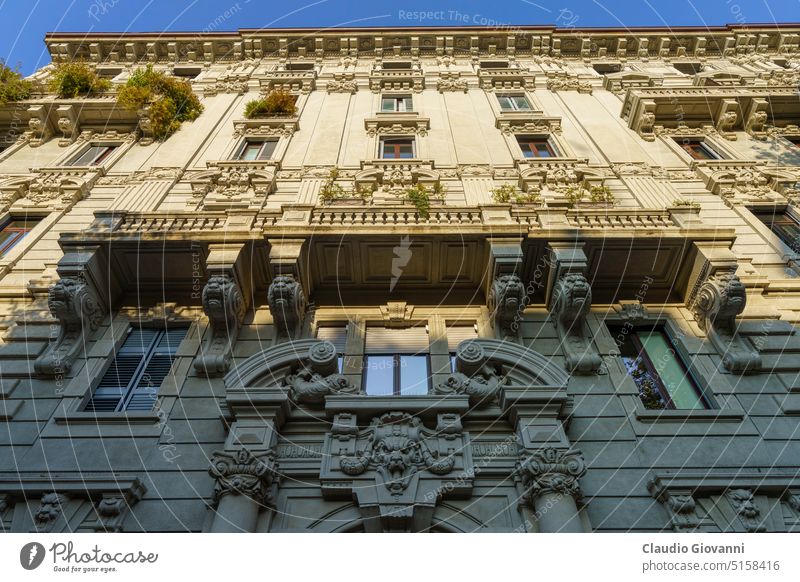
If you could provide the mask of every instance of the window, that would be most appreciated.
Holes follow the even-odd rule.
[[[430,381],[428,349],[429,345],[428,334],[425,327],[397,328],[368,327],[366,335],[363,380],[364,391],[367,395],[376,396],[424,395],[428,393]]]
[[[92,145],[82,153],[67,163],[67,165],[74,166],[96,166],[101,164],[117,149],[118,145]]]
[[[12,220],[7,221],[0,232],[0,257],[4,256],[9,251],[23,238],[27,235],[30,230],[39,222],[36,220]]]
[[[669,337],[661,325],[649,328],[635,328],[625,327],[609,328],[619,346],[621,358],[626,370],[636,385],[645,408],[653,410],[668,409],[705,409],[710,407],[677,353]]]
[[[506,61],[480,61],[480,69],[505,69],[509,68],[509,63]]]
[[[503,111],[529,111],[532,109],[528,100],[524,95],[518,94],[498,94],[497,97],[500,106]]]
[[[380,158],[385,159],[413,159],[415,156],[415,144],[413,138],[382,138],[380,141]]]
[[[622,68],[621,63],[597,63],[592,66],[597,73],[602,75],[620,72]]]
[[[796,147],[800,147],[800,136],[789,136],[785,138]],[[1,152],[3,150],[1,149],[0,149]]]
[[[340,373],[343,372],[343,359],[346,347],[347,335],[347,326],[324,326],[317,329],[317,338],[320,340],[331,342],[335,347],[338,355],[338,369]]]
[[[795,252],[800,252],[800,225],[790,216],[785,212],[773,211],[771,212],[758,212],[754,213],[756,217],[772,230],[781,240]]]
[[[694,75],[698,73],[703,71],[704,67],[703,63],[697,62],[685,62],[681,63],[674,63],[673,65],[675,69],[684,74],[689,75]]]
[[[299,63],[286,63],[286,70],[291,71],[309,71],[314,70],[314,63],[303,63],[297,62]]]
[[[410,70],[412,67],[411,62],[403,61],[390,62],[383,62],[381,66],[383,70]]]
[[[518,136],[517,140],[525,158],[546,157],[555,157],[555,151],[547,137]]]
[[[408,95],[390,95],[382,97],[381,110],[383,112],[413,112],[412,97]]]
[[[706,143],[701,139],[696,139],[674,138],[677,143],[694,159],[704,160],[721,159],[720,155]]]
[[[249,161],[266,160],[271,159],[277,144],[277,140],[246,140],[241,147],[236,159],[243,161]]]
[[[119,350],[113,356],[113,360],[86,406],[84,410],[91,412],[150,411],[154,406],[160,386],[169,373],[179,345],[187,333],[187,328],[162,329],[129,327],[127,336]]]
[[[470,325],[454,325],[447,328],[446,337],[447,337],[448,351],[450,355],[450,366],[451,372],[455,372],[455,355],[459,344],[466,340],[478,339],[477,331],[475,323]]]

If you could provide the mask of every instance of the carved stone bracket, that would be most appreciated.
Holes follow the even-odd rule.
[[[761,357],[748,341],[740,337],[737,333],[736,316],[744,311],[746,304],[746,290],[733,269],[726,271],[721,270],[706,279],[699,288],[691,305],[691,309],[699,326],[707,333],[709,338],[722,357],[725,368],[736,373],[744,373],[758,371],[761,367]]]
[[[450,375],[445,382],[435,387],[435,393],[444,395],[455,394],[463,394],[469,397],[470,405],[474,407],[483,407],[496,401],[500,390],[507,381],[506,377],[499,373],[497,367],[492,365],[480,342],[474,341],[464,341],[458,347],[456,353],[456,372]]]
[[[522,314],[525,308],[526,297],[524,284],[519,276],[515,274],[505,274],[497,276],[492,283],[488,301],[488,305],[491,315],[491,320],[499,336],[517,336],[519,329],[519,325],[522,319]]]
[[[368,532],[401,530],[424,531],[430,527],[434,508],[443,497],[470,497],[474,473],[470,447],[466,446],[469,437],[463,432],[460,415],[456,413],[439,413],[435,429],[425,427],[421,419],[405,412],[390,412],[373,418],[367,428],[359,429],[355,414],[339,413],[334,418],[331,431],[326,437],[320,476],[323,494],[327,499],[355,498],[363,517]]]
[[[105,316],[106,308],[96,292],[82,275],[70,278],[62,278],[50,287],[48,298],[48,306],[53,316],[59,321],[60,327],[58,336],[34,362],[35,371],[39,374],[50,375],[62,375],[69,371],[74,361],[87,341],[86,334],[95,331]]]
[[[733,130],[740,118],[739,105],[738,101],[734,99],[724,99],[720,101],[715,119],[714,127],[719,134],[726,139],[733,141],[737,139],[736,135]]]
[[[648,490],[654,498],[664,505],[670,516],[670,521],[672,529],[677,532],[691,531],[697,528],[700,522],[696,512],[697,504],[690,489],[672,489],[665,487],[663,483],[658,480],[654,480],[648,483]]]
[[[765,530],[762,520],[761,512],[755,501],[753,491],[748,489],[731,489],[726,492],[726,497],[735,513],[738,517],[746,532],[756,532]]]
[[[551,247],[551,263],[550,281],[552,285],[548,301],[551,315],[554,321],[565,357],[565,365],[568,371],[577,374],[593,374],[599,371],[602,361],[594,345],[586,320],[591,308],[592,296],[591,287],[586,277],[587,260],[582,248],[571,244],[561,245],[553,243]]]
[[[335,347],[331,342],[320,341],[313,344],[309,350],[308,354],[299,370],[291,372],[284,381],[289,390],[293,400],[298,403],[317,404],[324,402],[325,396],[332,394],[355,394],[358,390],[344,376],[338,373],[338,355]]]
[[[110,492],[103,492],[101,499],[97,502],[96,509],[98,517],[98,521],[95,527],[95,531],[100,532],[119,532],[123,531],[122,525],[131,508],[144,496],[145,490],[144,486],[137,480],[133,482],[132,488],[125,490]]]
[[[241,448],[235,451],[217,451],[212,454],[211,463],[209,474],[216,479],[213,498],[214,503],[218,504],[223,497],[229,495],[242,495],[263,506],[273,506],[280,477],[277,464],[272,450],[252,452],[245,448]]]
[[[202,292],[202,303],[204,312],[209,319],[210,331],[209,336],[203,346],[201,354],[196,358],[194,365],[197,370],[211,375],[225,372],[229,369],[233,354],[233,349],[246,309],[246,304],[239,286],[231,274],[221,274],[210,277]]]
[[[268,303],[275,323],[281,335],[292,337],[304,316],[306,308],[306,299],[301,283],[290,275],[278,275],[272,281],[268,290]]]
[[[41,502],[39,507],[33,517],[34,524],[38,533],[46,533],[52,531],[56,521],[62,512],[62,505],[65,501],[65,497],[55,492],[51,492],[42,494]]]

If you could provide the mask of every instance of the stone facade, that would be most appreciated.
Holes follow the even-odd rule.
[[[118,87],[140,65],[189,76],[205,111],[162,143],[148,137],[146,117],[118,109],[113,95],[61,100],[45,93],[0,108],[0,202],[4,220],[37,219],[31,231],[0,258],[0,529],[7,531],[255,531],[261,532],[406,531],[796,531],[800,525],[800,276],[800,248],[758,218],[766,211],[796,220],[800,177],[800,27],[581,31],[537,27],[515,31],[460,29],[247,30],[209,34],[51,34],[45,39],[54,62],[84,58]],[[187,329],[149,406],[119,411],[85,409],[131,329]],[[706,403],[692,408],[647,406],[621,355],[619,331],[661,325]],[[430,380],[427,393],[381,396],[364,394],[365,335],[372,329],[425,329]],[[244,103],[277,88],[297,95],[297,114],[245,120]],[[276,139],[270,160],[235,160],[245,139]],[[118,146],[99,166],[69,165],[89,144]],[[396,137],[413,141],[413,157],[383,159],[381,145]],[[548,144],[549,156],[525,157],[521,137]],[[442,193],[424,210],[409,201],[408,190]],[[412,110],[384,111],[384,96],[410,97]],[[476,337],[450,346],[451,328],[477,329]],[[716,153],[698,160],[688,153],[696,142]],[[342,330],[339,343],[325,340],[327,327]],[[510,96],[529,106],[501,106]],[[341,195],[324,200],[333,185]]]

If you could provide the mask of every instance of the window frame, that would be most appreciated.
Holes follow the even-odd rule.
[[[726,159],[717,149],[704,138],[700,137],[696,138],[688,138],[677,136],[673,136],[672,138],[679,148],[689,156],[692,160],[705,161],[721,160]],[[700,157],[693,155],[692,150],[688,147],[693,144],[696,145],[701,151],[702,149],[709,157]]]
[[[431,394],[432,384],[432,371],[430,350],[424,353],[410,353],[406,352],[388,353],[364,353],[362,368],[362,391],[366,396],[377,397],[387,397],[420,396],[417,394],[403,394],[401,373],[402,365],[402,358],[407,357],[411,357],[424,358],[426,370],[427,384],[426,395]],[[392,394],[369,394],[368,389],[368,379],[369,361],[371,357],[380,358],[392,357]]]
[[[775,220],[768,223],[763,218],[767,215],[774,217],[781,216],[784,223],[788,223],[796,227],[800,231],[800,218],[791,206],[774,205],[776,206],[760,206],[748,207],[748,209],[758,222],[758,224],[767,229],[767,231],[776,237],[793,253],[800,256],[800,234],[794,243],[789,240],[788,232],[783,233],[776,231],[773,227]]]
[[[381,102],[379,111],[382,113],[413,113],[415,112],[413,100],[413,95],[405,93],[392,94],[381,94]],[[384,109],[384,103],[390,99],[393,103],[394,109]],[[398,108],[399,103],[403,103],[403,108]]]
[[[273,160],[278,147],[279,140],[275,138],[265,137],[249,137],[242,140],[242,142],[235,151],[233,161],[248,162],[261,162]],[[250,146],[257,143],[261,144],[254,159],[245,159],[243,156]],[[261,157],[263,153],[265,144],[272,143],[273,145],[272,149],[268,157]]]
[[[533,105],[530,99],[524,93],[506,92],[502,92],[496,94],[498,104],[502,113],[514,113],[518,112],[527,113],[534,111]],[[519,108],[515,100],[520,98],[523,99],[527,106],[528,107],[523,109]],[[510,99],[511,101],[512,107],[508,108],[504,107],[500,99]]]
[[[648,413],[670,412],[674,413],[703,412],[719,410],[717,403],[708,395],[681,351],[667,325],[661,322],[649,323],[641,323],[630,325],[614,322],[606,322],[606,328],[614,339],[617,349],[618,357],[626,375],[636,386],[638,394],[638,386],[625,365],[617,338],[622,334],[630,340],[637,352],[637,359],[641,360],[644,366],[657,383],[657,389],[666,406],[659,409],[646,408],[640,394],[636,395],[638,402]],[[676,408],[673,397],[658,371],[657,366],[652,360],[639,337],[639,332],[658,332],[663,336],[669,348],[673,358],[678,364],[694,390],[702,407],[698,408]]]
[[[191,327],[190,322],[178,322],[168,325],[142,325],[132,322],[128,322],[123,336],[118,341],[108,354],[101,373],[95,378],[89,391],[78,408],[78,412],[87,415],[110,415],[117,416],[133,414],[153,414],[158,397],[165,382],[172,372],[181,347],[189,336]],[[157,332],[146,351],[141,356],[135,372],[128,381],[120,398],[114,410],[88,410],[98,388],[112,367],[116,358],[135,329],[144,329],[153,330]],[[157,351],[158,345],[167,332],[181,328],[185,332],[180,340],[174,347],[174,352],[170,354],[171,358],[169,370],[156,389],[153,400],[153,406],[148,410],[130,409],[128,408],[138,385]]]
[[[559,152],[554,143],[550,135],[541,135],[519,134],[514,136],[518,147],[524,159],[536,159],[540,158],[544,159],[560,157]],[[526,155],[526,149],[523,146],[523,141],[528,143],[539,142],[543,142],[547,150],[550,155],[546,156],[535,155]],[[527,151],[529,151],[533,154],[534,150],[530,148]]]
[[[6,241],[0,242],[0,259],[5,258],[11,250],[15,248],[17,244],[27,237],[33,229],[41,223],[41,218],[25,218],[21,219],[17,218],[12,215],[10,215],[5,218],[4,223],[0,227],[0,231],[4,233],[11,223],[21,221],[28,223],[29,222],[36,222],[33,225],[25,229],[14,229],[13,232],[21,233],[20,236],[15,237],[11,237]]]
[[[378,149],[378,158],[382,160],[409,160],[417,158],[417,146],[415,136],[383,136],[379,138]],[[410,142],[411,148],[411,157],[408,158],[400,156],[392,157],[386,157],[386,149],[385,147],[387,142],[395,141],[399,141],[401,140],[406,140]],[[399,151],[397,146],[395,146],[395,152]]]
[[[123,144],[117,143],[98,143],[90,142],[87,146],[60,164],[66,167],[101,167],[120,150]],[[105,151],[94,157],[89,164],[78,164],[77,162],[94,148],[105,148]]]

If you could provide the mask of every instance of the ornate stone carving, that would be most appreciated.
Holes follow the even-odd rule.
[[[439,92],[467,92],[468,88],[468,82],[465,80],[460,78],[460,73],[454,72],[442,72],[436,83],[436,87]]]
[[[697,504],[695,501],[691,490],[671,490],[664,486],[657,478],[648,483],[648,489],[653,497],[664,505],[670,516],[670,521],[672,529],[677,532],[691,531],[695,529],[699,526],[699,519],[696,513]]]
[[[348,73],[344,74],[338,73],[340,74],[334,74],[333,80],[328,81],[326,85],[326,91],[329,93],[346,93],[355,94],[358,90],[358,86],[353,73]]]
[[[202,303],[204,312],[209,318],[210,331],[209,336],[203,346],[201,354],[195,359],[194,366],[199,371],[210,375],[224,373],[229,369],[232,358],[232,353],[245,312],[246,305],[238,284],[230,275],[217,275],[210,277],[202,292]]]
[[[356,499],[368,531],[388,531],[400,529],[423,531],[430,526],[434,506],[445,496],[468,497],[471,493],[474,474],[471,456],[459,415],[454,413],[439,413],[436,429],[427,429],[418,417],[402,412],[390,412],[374,418],[366,429],[359,430],[355,414],[342,413],[335,415],[331,431],[326,437],[320,476],[324,496],[333,499]]]
[[[554,319],[566,360],[565,365],[570,372],[578,374],[594,374],[599,368],[602,361],[593,344],[591,336],[586,323],[586,318],[591,307],[592,297],[591,286],[583,273],[567,273],[559,278],[554,285],[551,313]]]
[[[35,361],[34,366],[37,373],[48,375],[61,375],[69,371],[74,361],[86,342],[86,333],[95,331],[105,316],[105,309],[94,290],[82,276],[71,278],[62,278],[50,287],[48,298],[48,306],[52,314],[60,323],[59,335]]]
[[[456,371],[448,377],[446,381],[435,388],[435,393],[444,395],[453,394],[464,394],[468,396],[472,407],[482,407],[491,403],[495,400],[506,380],[491,363],[484,350],[478,342],[470,341],[464,341],[458,347],[456,353]]]
[[[284,382],[289,388],[294,402],[318,404],[324,402],[325,396],[332,394],[352,394],[358,391],[343,375],[338,373],[338,355],[335,347],[331,342],[321,341],[314,344],[309,350],[308,355],[300,369],[287,375]]]
[[[580,79],[580,77],[576,75],[565,75],[552,76],[547,79],[546,86],[550,91],[572,90],[581,93],[592,94],[592,87],[589,81]]]
[[[430,126],[430,122],[429,118],[396,116],[385,116],[387,117],[365,119],[365,127],[368,137],[374,137],[381,135],[404,135],[413,134],[421,136],[426,136]]]
[[[207,171],[194,176],[190,180],[193,193],[193,197],[189,204],[196,205],[200,203],[205,205],[222,204],[244,204],[260,206],[266,196],[271,192],[275,182],[275,175],[274,168],[270,165],[255,163],[218,162]]]
[[[746,304],[746,293],[744,285],[732,271],[723,271],[708,278],[699,288],[691,308],[698,324],[707,334],[723,359],[723,365],[732,372],[741,373],[756,371],[761,368],[761,357],[747,341],[737,335],[736,316],[744,311]]]
[[[561,119],[549,117],[544,118],[530,117],[522,119],[508,118],[504,118],[501,116],[497,121],[496,125],[504,135],[525,134],[548,134],[552,133],[561,134]]]
[[[119,532],[123,531],[123,522],[131,507],[133,506],[143,497],[145,490],[144,486],[137,479],[132,488],[126,491],[103,493],[102,497],[97,503],[96,510],[98,517],[98,521],[95,527],[95,531],[100,532]]]
[[[515,478],[520,479],[525,491],[523,498],[530,503],[538,496],[549,494],[569,495],[578,501],[581,496],[579,480],[586,472],[586,466],[581,452],[576,449],[565,450],[549,447],[536,450],[517,464],[514,473]]]
[[[492,323],[500,336],[513,336],[517,334],[522,312],[525,308],[526,296],[524,284],[517,274],[506,274],[495,278],[490,291],[488,306],[491,313]]]
[[[52,492],[43,494],[40,505],[34,516],[34,523],[38,532],[47,532],[51,530],[62,511],[62,504],[65,500],[61,495],[55,492]]]
[[[216,505],[224,495],[246,495],[260,505],[273,506],[276,491],[280,481],[280,473],[272,450],[252,452],[244,448],[234,451],[217,451],[212,454],[211,463],[209,474],[216,479],[213,500]]]
[[[755,503],[753,491],[745,489],[733,489],[726,491],[726,496],[734,511],[737,515],[746,531],[751,532],[764,531],[765,527],[762,523],[761,512]]]
[[[290,275],[278,275],[273,280],[268,289],[268,303],[275,323],[280,334],[291,337],[302,320],[305,314],[306,304],[306,299],[300,282]]]

